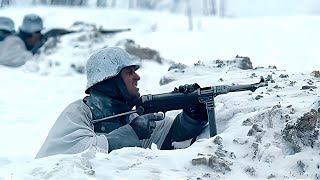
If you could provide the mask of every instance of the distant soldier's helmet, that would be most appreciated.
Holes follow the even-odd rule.
[[[20,26],[20,31],[22,31],[26,33],[31,33],[29,34],[40,31],[43,29],[43,23],[42,18],[35,14],[27,14],[26,16],[25,14],[23,21],[22,26]]]
[[[10,32],[14,32],[15,30],[15,26],[13,20],[7,17],[1,16],[0,19],[0,30],[4,30]]]
[[[87,80],[87,84],[86,88],[85,93],[89,94],[89,89],[94,85],[105,80],[109,79],[118,75],[123,68],[131,66],[134,66],[136,71],[139,67],[140,67],[139,62],[130,57],[130,55],[124,50],[118,47],[108,47],[100,50],[93,54],[88,60],[86,66]]]

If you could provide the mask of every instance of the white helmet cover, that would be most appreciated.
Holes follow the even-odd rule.
[[[13,20],[8,17],[1,16],[0,19],[0,30],[4,30],[10,32],[14,32],[15,30],[15,26]]]
[[[85,92],[88,94],[89,92],[89,88],[98,83],[116,76],[124,67],[135,66],[136,71],[140,66],[140,63],[136,61],[132,58],[130,56],[125,50],[118,47],[108,47],[100,50],[93,54],[88,60],[86,66],[87,79],[87,83]]]
[[[43,22],[41,17],[35,14],[28,14],[24,16],[22,26],[20,26],[20,30],[27,33],[33,33],[39,31],[41,31],[43,28]]]

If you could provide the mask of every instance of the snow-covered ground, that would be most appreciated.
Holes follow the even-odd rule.
[[[320,25],[320,16],[286,16],[221,19],[214,17],[194,17],[194,31],[189,31],[186,17],[181,15],[147,11],[130,11],[123,9],[63,8],[36,7],[32,8],[12,8],[0,10],[0,16],[8,16],[14,19],[18,28],[21,23],[23,15],[27,13],[36,13],[43,17],[46,30],[57,27],[74,29],[91,27],[89,25],[75,26],[73,22],[80,21],[108,29],[117,28],[132,28],[130,32],[121,33],[114,36],[96,36],[90,30],[65,36],[50,50],[42,50],[36,61],[19,68],[0,67],[1,94],[0,99],[0,179],[216,179],[220,178],[231,179],[320,179],[320,168],[319,116],[320,100],[319,95],[320,69],[318,48]],[[95,50],[107,46],[113,46],[125,39],[132,39],[142,47],[147,47],[157,50],[163,58],[168,60],[161,64],[143,59],[141,68],[137,72],[142,76],[139,85],[142,94],[171,92],[173,88],[182,84],[198,82],[201,86],[206,86],[257,83],[260,76],[272,77],[274,82],[253,92],[237,92],[215,97],[218,136],[208,139],[197,140],[190,148],[168,151],[162,151],[155,149],[125,148],[106,154],[90,149],[83,153],[72,155],[59,155],[36,160],[33,159],[58,115],[67,105],[75,100],[83,97],[86,80],[85,75],[76,72],[77,67],[81,68],[87,59]],[[218,68],[215,60],[233,60],[236,55],[249,56],[253,64],[254,69],[242,70],[231,64]],[[177,70],[167,71],[171,61],[188,65],[183,71]],[[159,82],[162,77],[174,79],[174,81],[160,87]],[[167,116],[174,116],[177,112],[170,112]],[[268,66],[276,65],[277,69]]]

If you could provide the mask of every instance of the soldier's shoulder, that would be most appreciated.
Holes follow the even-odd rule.
[[[7,37],[4,39],[4,42],[21,43],[23,43],[23,41],[19,36],[15,35],[11,35]]]

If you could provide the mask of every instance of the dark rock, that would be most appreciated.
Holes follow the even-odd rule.
[[[301,90],[302,88],[302,90],[311,89],[316,89],[318,87],[314,86],[304,85],[306,86],[302,86]]]
[[[254,142],[251,147],[253,149],[253,153],[254,155],[252,159],[254,159],[258,156],[259,148],[259,144],[256,142]]]
[[[294,81],[290,81],[289,84],[289,86],[293,86],[298,82]]]
[[[187,65],[180,63],[175,63],[171,65],[168,69],[168,71],[170,71],[174,69],[183,70],[188,67]]]
[[[86,71],[85,66],[81,65],[72,64],[71,63],[70,68],[81,74],[85,74],[86,73],[85,69]]]
[[[261,95],[257,95],[255,98],[255,100],[259,100],[260,99],[264,97]]]
[[[239,56],[237,55],[234,60],[221,60],[219,59],[214,61],[214,64],[215,62],[217,68],[222,68],[226,66],[234,66],[239,68],[240,69],[245,70],[249,69],[253,69],[252,64],[252,63],[249,57],[245,57]],[[200,64],[201,61],[200,61],[196,64]]]
[[[300,174],[301,175],[305,173],[306,171],[307,166],[300,160],[298,161],[297,162],[297,167]]]
[[[226,157],[225,153],[223,151],[219,150],[215,152],[215,156],[216,155],[219,157]]]
[[[316,70],[312,72],[311,75],[312,76],[319,78],[320,76],[320,71],[316,71]]]
[[[249,76],[252,77],[250,78],[257,77],[256,73],[254,73]]]
[[[282,74],[278,77],[283,78],[289,78],[289,75],[285,74]]]
[[[313,85],[315,83],[313,81],[309,79],[307,82],[308,85]]]
[[[272,88],[278,89],[282,89],[284,87],[281,87],[278,85],[277,85]]]
[[[249,57],[238,56],[238,54],[235,58],[235,60],[239,60],[240,61],[239,68],[243,70],[252,69],[253,69],[252,63]]]
[[[173,81],[175,81],[175,79],[169,78],[168,78],[164,76],[164,77],[161,78],[159,83],[160,85],[161,86],[169,83]]]
[[[124,46],[125,50],[130,54],[138,57],[141,59],[153,60],[161,64],[163,63],[162,60],[163,60],[160,56],[159,52],[153,49],[146,47],[140,47],[140,45],[137,45],[134,40],[128,39],[124,39],[126,40],[121,41],[116,44],[117,46],[121,45]]]
[[[208,163],[206,157],[199,157],[192,159],[192,162],[191,160],[192,165],[207,165]]]
[[[245,168],[245,172],[252,176],[254,176],[256,174],[256,170],[252,167],[247,166],[249,167]]]
[[[197,61],[199,62],[194,63],[194,66],[205,66],[205,64],[201,61]]]
[[[242,122],[242,126],[249,126],[253,125],[253,123],[248,117],[246,120]]]
[[[277,177],[273,174],[271,174],[267,177],[268,179],[275,178]]]
[[[291,123],[287,123],[285,127],[282,131],[282,136],[284,140],[290,144],[292,149],[293,149],[294,153],[300,152],[302,147],[302,145],[307,146],[313,147],[316,141],[318,140],[319,130],[317,130],[317,126],[319,119],[319,113],[316,109],[311,109],[311,111],[306,113],[301,117],[297,119],[296,123],[292,124]]]
[[[276,69],[278,68],[274,65],[272,66],[268,66],[269,69]]]
[[[213,141],[215,144],[222,145],[222,138],[220,136],[216,136],[214,140]]]
[[[220,158],[214,155],[210,157],[208,161],[208,166],[214,170],[214,171],[223,173],[224,175],[227,171],[231,171],[231,170],[230,166],[233,165],[233,162],[225,160],[226,159]]]
[[[237,138],[233,140],[234,143],[241,144],[241,145],[245,144],[249,142],[248,140],[244,140],[244,141],[238,138]]]
[[[272,75],[268,75],[265,80],[268,81],[269,81],[273,80]]]
[[[231,160],[232,159],[236,159],[236,156],[234,152],[231,152],[230,155]]]

